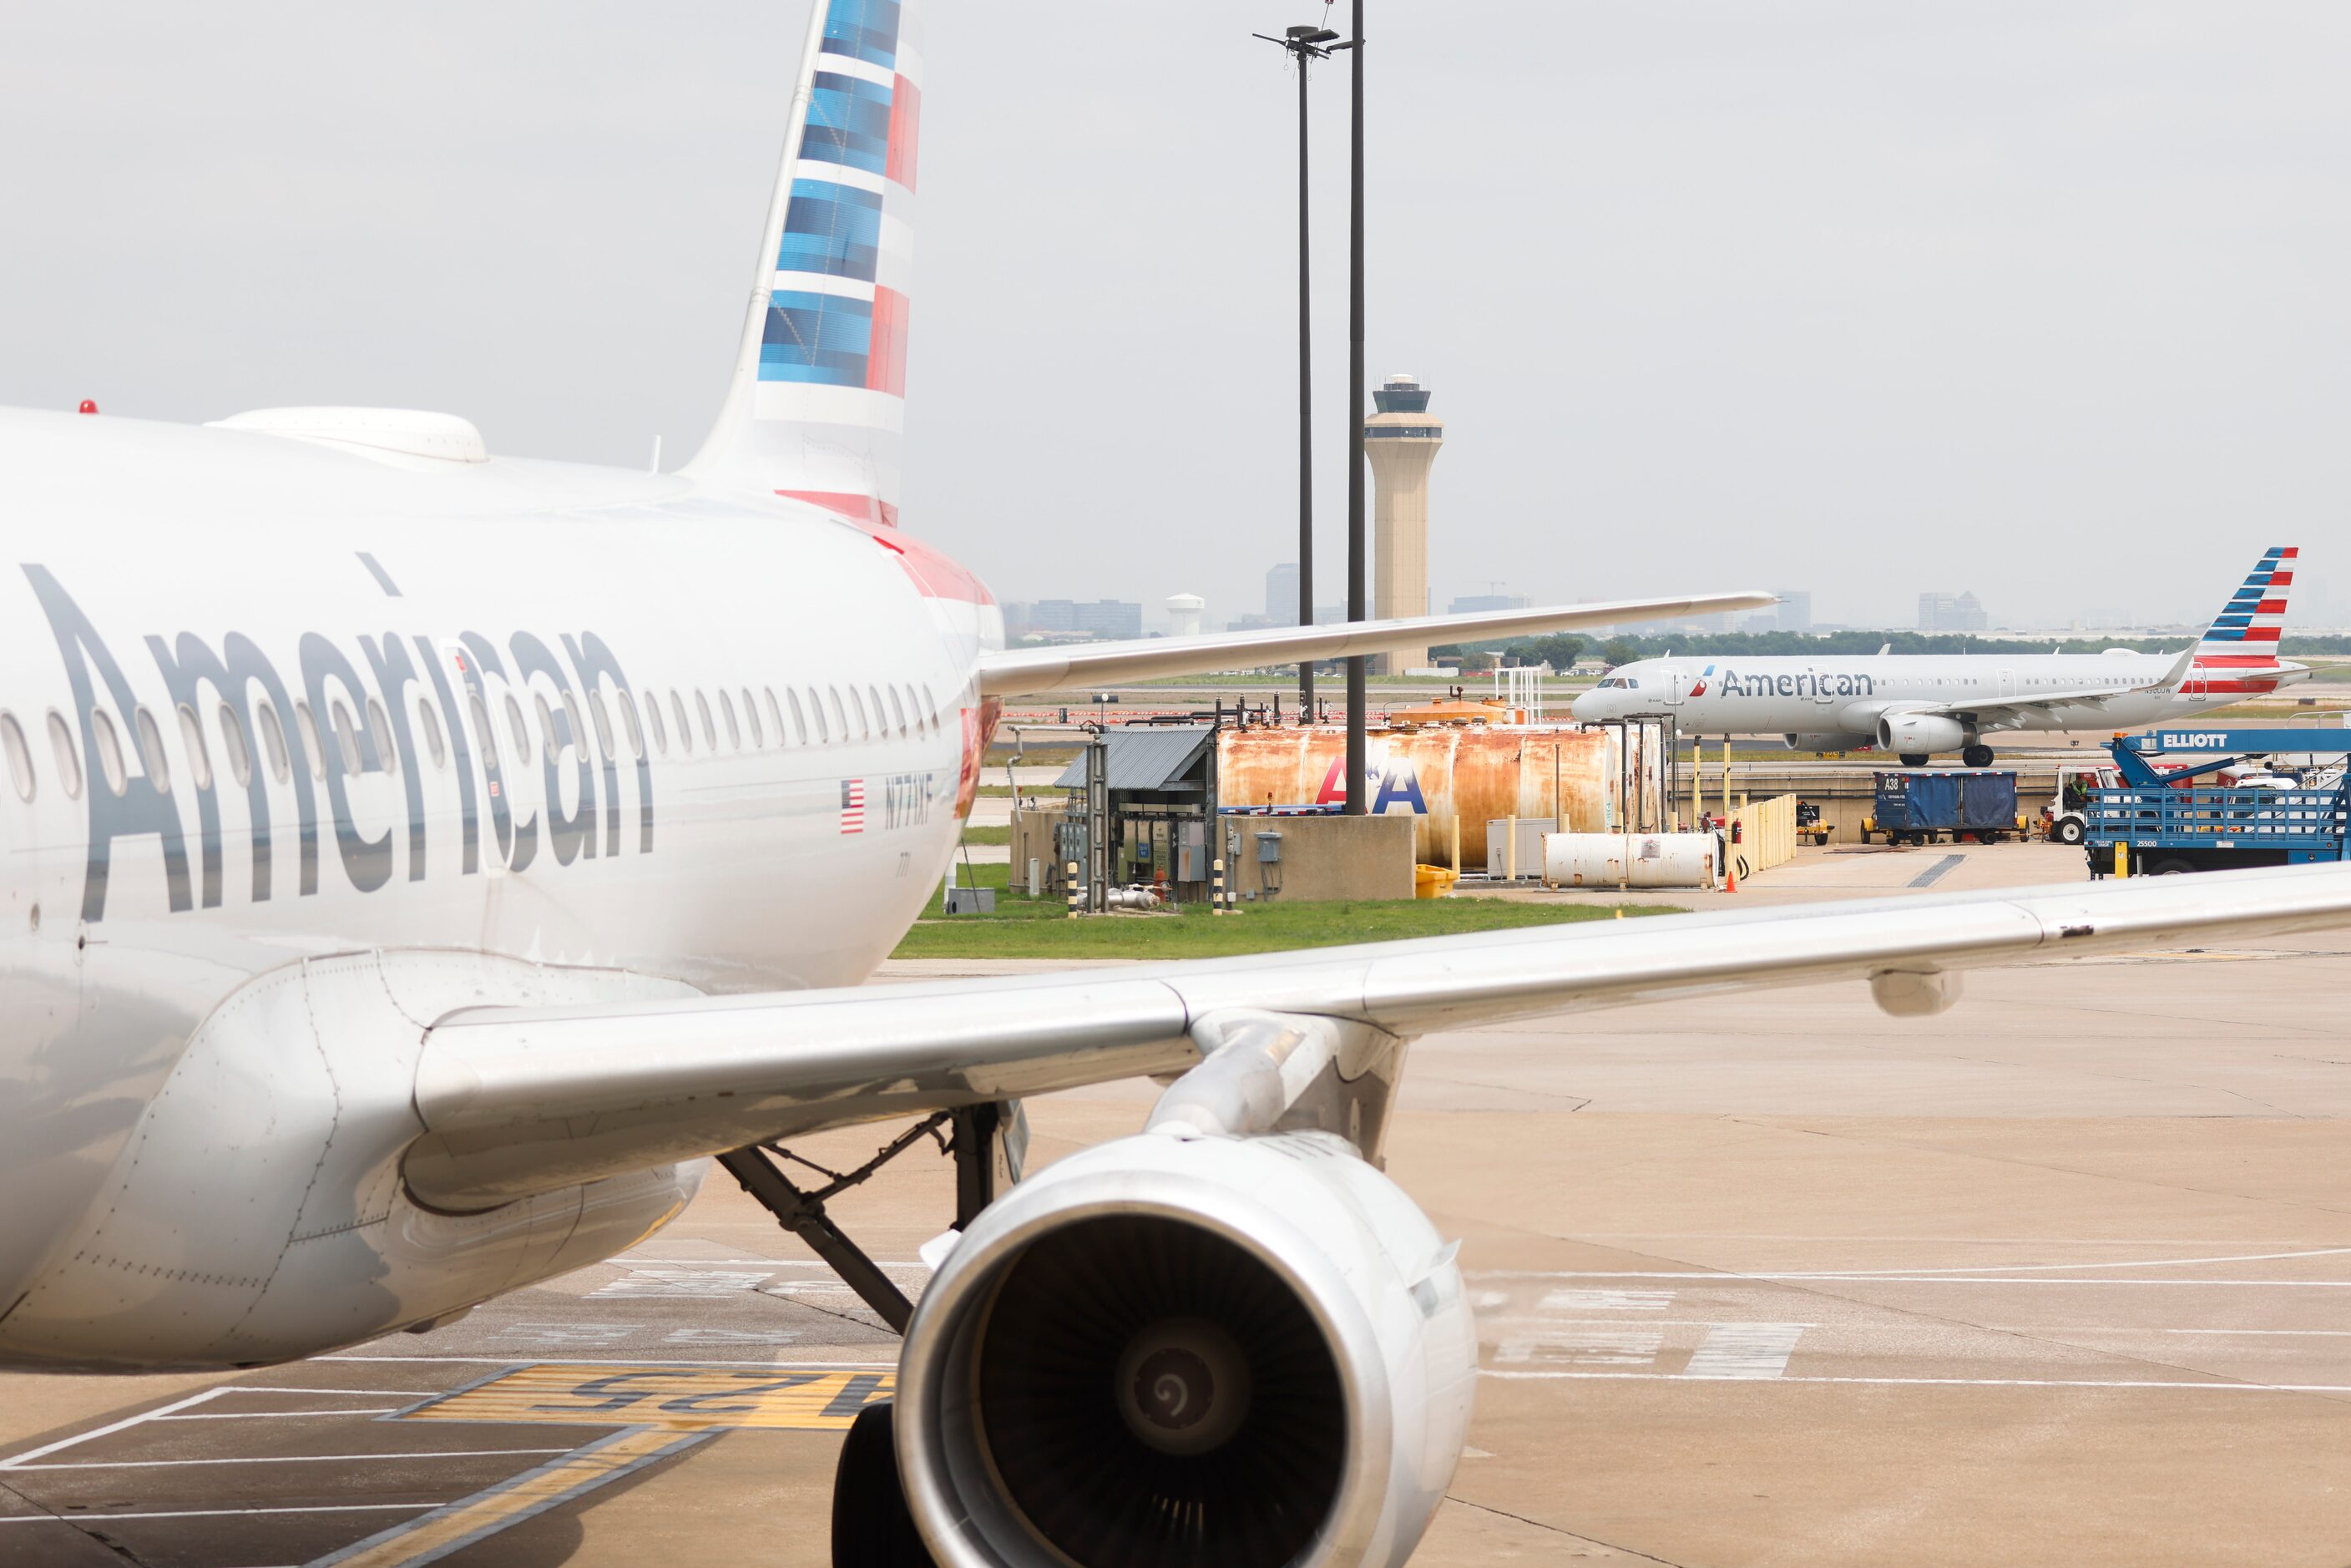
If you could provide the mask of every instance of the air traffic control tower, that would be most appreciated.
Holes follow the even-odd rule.
[[[1375,486],[1372,546],[1374,576],[1372,615],[1380,620],[1428,614],[1427,489],[1429,473],[1443,441],[1443,424],[1426,413],[1431,393],[1408,373],[1389,377],[1374,393],[1377,412],[1365,421],[1365,449]],[[1426,648],[1399,650],[1374,660],[1374,668],[1383,673],[1401,672],[1427,664]]]

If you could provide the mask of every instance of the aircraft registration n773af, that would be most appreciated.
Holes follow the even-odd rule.
[[[2320,869],[1629,922],[987,981],[860,988],[934,891],[958,834],[1000,698],[1057,687],[1756,605],[1748,592],[1019,652],[982,586],[896,515],[922,62],[915,5],[824,0],[812,19],[730,390],[716,429],[683,472],[653,476],[492,456],[462,418],[394,411],[276,408],[193,428],[24,411],[0,415],[0,524],[8,546],[0,691],[0,1363],[83,1372],[225,1367],[296,1358],[415,1326],[621,1251],[679,1213],[717,1158],[758,1192],[762,1141],[852,1122],[953,1112],[975,1189],[1015,1155],[1021,1096],[1136,1074],[1173,1081],[1145,1128],[969,1204],[905,1330],[898,1402],[843,1449],[851,1518],[902,1519],[941,1562],[1397,1563],[1411,1552],[1452,1473],[1475,1385],[1475,1337],[1452,1249],[1378,1166],[1405,1042],[1435,1029],[1698,992],[1851,977],[1898,1013],[1947,1005],[1963,967],[2170,940],[2300,931],[2351,916],[2351,874]],[[853,1277],[862,1260],[844,1237],[813,1235]]]

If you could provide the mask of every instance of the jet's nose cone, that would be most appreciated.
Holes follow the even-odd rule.
[[[1589,720],[1602,716],[1603,704],[1598,691],[1586,691],[1574,698],[1571,705],[1571,712],[1578,719]]]

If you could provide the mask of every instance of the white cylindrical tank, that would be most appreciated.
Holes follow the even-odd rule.
[[[1716,882],[1718,843],[1712,833],[1644,834],[1598,833],[1552,833],[1543,837],[1544,882],[1556,886],[1712,887]]]
[[[1197,635],[1201,631],[1205,602],[1201,596],[1186,593],[1177,593],[1167,597],[1164,603],[1169,619],[1169,636],[1186,637]]]

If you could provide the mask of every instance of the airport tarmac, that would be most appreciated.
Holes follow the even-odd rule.
[[[1390,1170],[1463,1247],[1480,1315],[1483,1375],[1468,1450],[1417,1563],[2343,1564],[2351,1555],[2351,1061],[2341,1022],[2351,956],[2351,934],[2236,949],[2135,953],[1970,976],[1962,1005],[1937,1019],[1886,1019],[1854,985],[1556,1019],[1428,1038],[1414,1047]],[[618,1260],[496,1301],[439,1331],[229,1378],[0,1379],[0,1564],[258,1568],[300,1563],[618,1566],[657,1557],[792,1564],[824,1563],[831,1465],[847,1413],[888,1387],[892,1336],[721,1175],[679,1222]],[[1957,852],[1935,887],[2078,878],[2079,852],[2016,845],[1810,858],[1755,881],[1802,896],[1881,892]],[[912,1155],[833,1208],[914,1290],[914,1248],[941,1227],[952,1189],[945,1161]],[[1126,1084],[1031,1103],[1039,1160],[1134,1129],[1151,1092]],[[887,1135],[883,1128],[794,1145],[836,1169]],[[884,979],[998,967],[942,961],[893,966]]]

